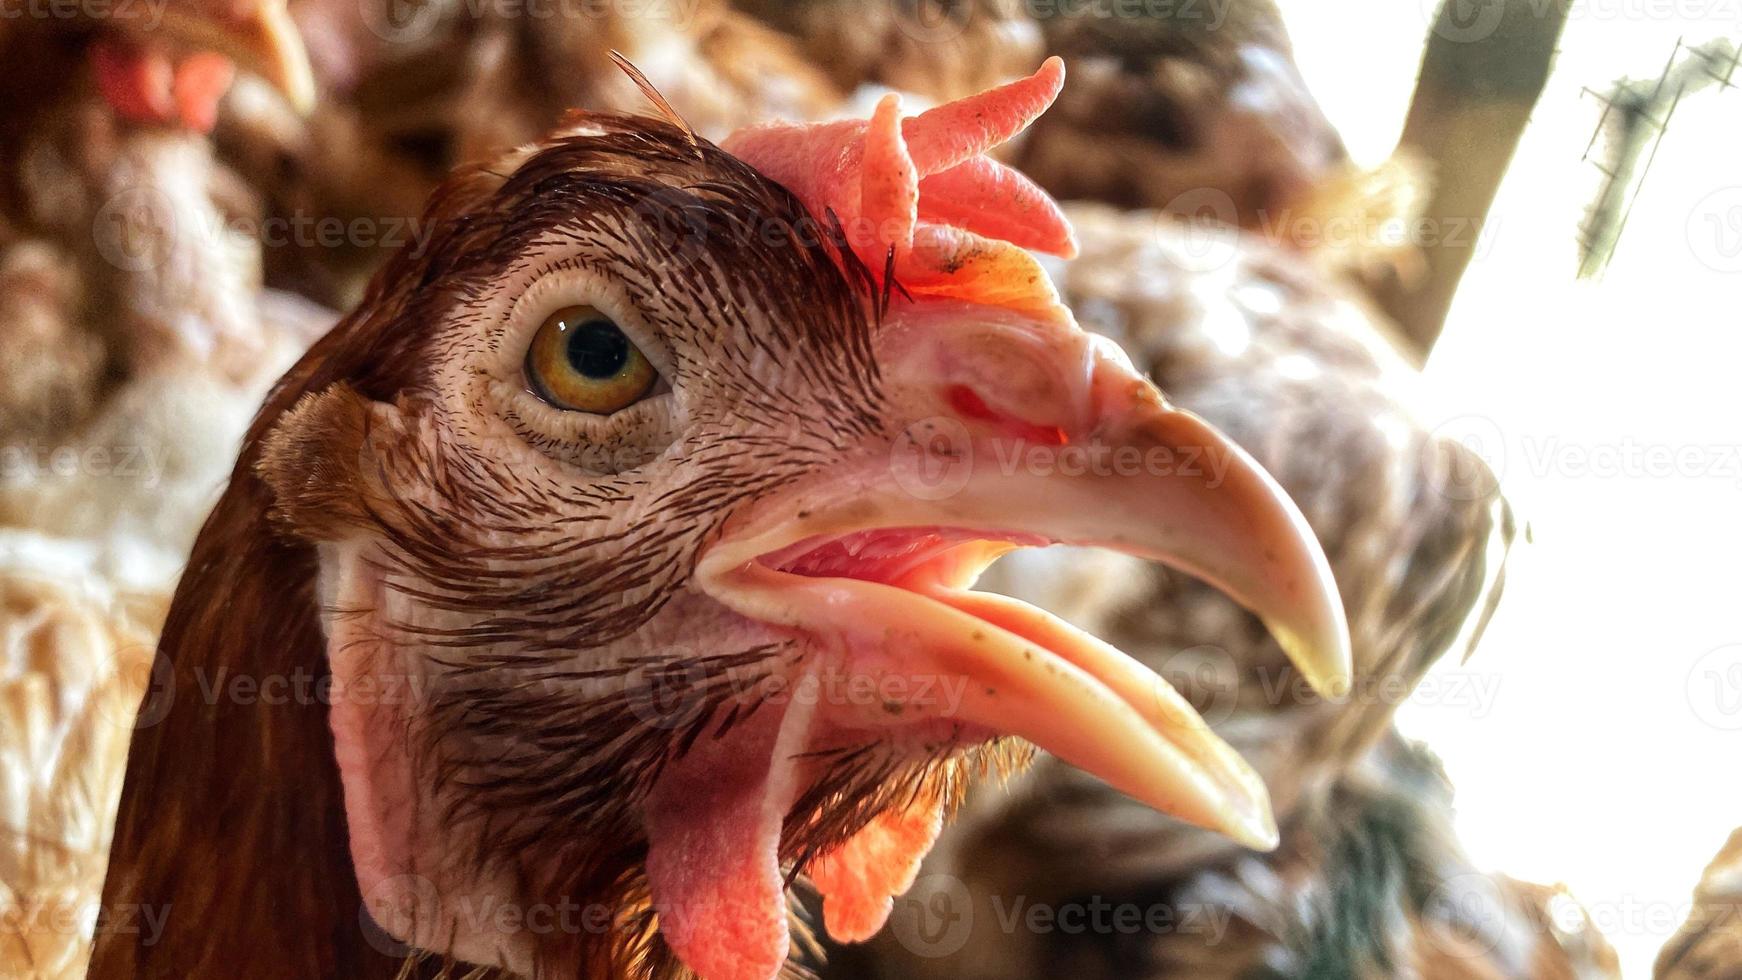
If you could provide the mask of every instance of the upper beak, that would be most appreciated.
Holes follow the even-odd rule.
[[[116,17],[125,28],[144,39],[156,39],[185,50],[208,50],[227,55],[240,67],[255,74],[274,86],[298,112],[307,112],[313,108],[316,92],[312,70],[303,42],[284,0],[170,0],[154,10],[151,4],[140,5],[138,15]]]
[[[1267,850],[1278,840],[1267,794],[1258,777],[1165,681],[1121,652],[1035,607],[968,588],[990,562],[1015,546],[1054,543],[1103,546],[1166,563],[1211,581],[1261,618],[1310,683],[1324,695],[1338,695],[1350,686],[1351,660],[1346,622],[1326,558],[1296,506],[1248,455],[1196,416],[1170,407],[1112,346],[1063,323],[982,308],[912,313],[884,324],[878,358],[893,411],[907,423],[885,455],[857,468],[821,474],[736,516],[697,567],[702,587],[742,614],[828,638],[841,652],[828,667],[852,676],[941,678],[962,681],[959,697],[837,710],[832,721],[851,728],[939,723],[955,739],[1019,735],[1151,806]]]

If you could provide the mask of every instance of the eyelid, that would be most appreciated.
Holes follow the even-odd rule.
[[[656,392],[608,416],[561,409],[506,381],[492,380],[495,402],[512,407],[504,421],[519,440],[530,443],[528,451],[557,463],[597,475],[614,474],[660,456],[678,444],[677,431],[682,426],[681,411],[670,390]],[[645,457],[620,465],[601,465],[602,458],[614,458],[623,463],[626,455]],[[647,438],[624,440],[623,435],[631,431]]]
[[[635,307],[629,303],[623,289],[610,278],[586,269],[566,268],[537,273],[509,308],[504,339],[506,367],[518,371],[532,340],[548,316],[567,306],[593,306],[615,323],[647,359],[665,385],[674,388],[675,360],[664,339],[648,328]]]

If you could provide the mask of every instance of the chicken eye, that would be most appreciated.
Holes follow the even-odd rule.
[[[536,394],[559,408],[596,414],[609,414],[635,403],[649,392],[658,378],[655,370],[645,356],[609,318],[591,306],[574,306],[560,310],[543,321],[527,353],[525,371]]]

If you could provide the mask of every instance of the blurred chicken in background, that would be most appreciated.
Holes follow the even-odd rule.
[[[743,125],[770,119],[815,119],[839,109],[843,95],[783,36],[716,0],[636,4],[447,0],[407,5],[388,0],[297,0],[291,11],[307,40],[321,95],[313,114],[299,118],[280,101],[253,98],[222,122],[214,136],[252,185],[266,189],[269,213],[376,222],[417,217],[428,193],[455,164],[489,158],[545,135],[570,109],[643,112],[647,99],[613,62],[610,53],[618,50],[643,71],[702,136],[718,139]],[[390,248],[307,240],[269,254],[268,280],[334,306],[347,307],[358,301],[363,283]]]
[[[1405,157],[1368,172],[1355,167],[1294,68],[1280,15],[1271,0],[1170,6],[1176,13],[1141,17],[1038,16],[1032,5],[996,0],[795,3],[790,0],[700,0],[635,5],[438,0],[410,5],[382,0],[295,0],[291,11],[307,40],[322,96],[312,116],[297,118],[275,99],[237,99],[214,135],[251,185],[269,190],[268,213],[374,219],[415,216],[424,196],[450,167],[532,140],[572,108],[640,112],[645,99],[607,57],[615,49],[634,63],[702,136],[718,137],[745,123],[769,119],[814,120],[866,109],[880,92],[895,88],[926,104],[955,99],[1033,70],[1049,52],[1066,56],[1073,77],[1056,108],[1003,154],[1058,197],[1163,208],[1247,227],[1367,277],[1400,261],[1399,249],[1366,238],[1335,243],[1304,236],[1332,217],[1372,223],[1419,207],[1421,177]],[[268,280],[333,306],[348,306],[385,250],[346,243],[276,249],[268,255]]]
[[[9,98],[0,111],[0,402],[0,736],[7,776],[0,786],[0,961],[32,978],[82,975],[133,716],[162,615],[188,546],[236,452],[237,438],[271,379],[327,322],[325,314],[296,299],[262,291],[258,242],[227,230],[233,218],[256,210],[244,186],[214,156],[207,138],[238,65],[271,80],[289,102],[305,106],[311,94],[307,63],[282,6],[271,2],[238,6],[180,0],[168,4],[103,6],[115,16],[9,18],[0,22],[0,60],[9,67]]]

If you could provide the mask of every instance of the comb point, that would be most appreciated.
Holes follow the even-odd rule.
[[[843,266],[881,286],[884,305],[892,291],[908,299],[948,297],[1023,310],[1058,311],[1057,291],[1027,248],[1068,257],[1077,253],[1076,239],[1065,216],[1047,193],[1023,175],[983,154],[1021,131],[1052,104],[1065,78],[1063,60],[1050,57],[1033,75],[902,120],[900,96],[892,93],[881,98],[871,118],[806,124],[775,123],[741,129],[725,140],[722,147],[796,195],[815,216],[828,216]]]
[[[1052,55],[1031,75],[983,92],[934,107],[907,121],[904,128],[909,148],[922,176],[940,172],[980,155],[1015,137],[1049,108],[1062,89],[1066,70],[1062,59]]]
[[[892,250],[899,257],[911,247],[913,232],[918,219],[919,177],[903,137],[901,122],[901,97],[890,92],[879,101],[864,137],[864,155],[860,177],[860,214],[868,229],[873,246],[880,251]]]

